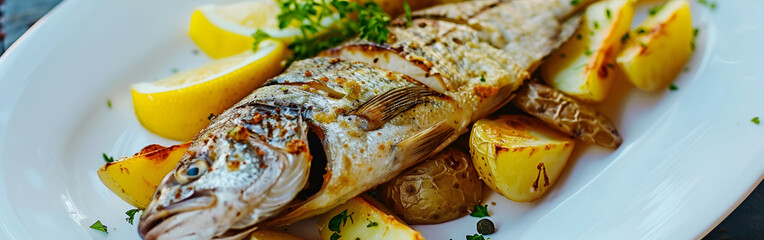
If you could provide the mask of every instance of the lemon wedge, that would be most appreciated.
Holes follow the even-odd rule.
[[[271,37],[288,43],[296,36],[302,33],[296,28],[279,29],[279,23],[276,16],[281,12],[278,1],[273,0],[261,0],[257,1],[248,1],[223,5],[201,5],[192,14],[190,26],[190,36],[201,49],[213,58],[221,58],[241,53],[253,47],[253,34],[259,29],[270,35]]]
[[[281,72],[283,67],[281,63],[286,50],[282,41],[266,40],[261,42],[256,52],[251,51],[229,57],[216,60],[196,69],[176,74],[167,78],[152,82],[137,83],[132,86],[132,94],[134,106],[137,117],[143,126],[154,133],[167,138],[183,141],[191,140],[198,132],[209,124],[209,118],[210,114],[218,115],[231,106],[249,94],[266,80]]]

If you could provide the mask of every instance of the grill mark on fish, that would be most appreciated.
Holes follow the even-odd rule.
[[[442,149],[467,129],[468,124],[506,102],[543,56],[567,38],[565,29],[567,18],[575,8],[566,0],[513,0],[509,1],[479,1],[436,7],[437,14],[427,10],[414,13],[416,24],[406,29],[397,23],[387,28],[391,31],[387,43],[379,44],[359,39],[353,40],[321,56],[357,56],[347,59],[318,57],[295,62],[282,74],[272,79],[234,107],[213,119],[209,127],[203,130],[189,149],[174,171],[201,159],[210,163],[210,170],[193,183],[181,184],[168,178],[160,184],[157,195],[147,209],[139,226],[141,236],[153,239],[160,237],[171,239],[191,234],[199,238],[228,237],[249,226],[287,224],[322,213],[378,184],[388,180],[407,167]],[[208,208],[175,215],[156,223],[144,223],[143,219],[162,216],[158,213],[178,189],[193,191],[210,189],[220,200]],[[315,128],[321,132],[322,147],[327,159],[320,190],[297,199],[297,194],[305,188],[313,156],[307,128]],[[424,89],[421,98],[400,96],[390,99],[382,97],[394,89]],[[243,160],[242,164],[230,172],[223,168],[229,160]],[[226,135],[229,130],[239,126],[247,128],[247,134]],[[375,167],[362,177],[351,174]],[[366,118],[376,121],[363,127]],[[393,60],[402,60],[394,67],[389,63]],[[481,96],[474,89],[486,89]]]

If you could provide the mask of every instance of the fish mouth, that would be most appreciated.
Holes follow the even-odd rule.
[[[145,211],[138,226],[139,235],[144,239],[155,239],[163,233],[167,232],[178,226],[183,222],[179,219],[186,219],[194,215],[194,211],[211,208],[217,204],[217,198],[214,194],[196,192],[189,197],[181,201],[172,204],[166,207],[160,205],[155,207],[149,206]]]

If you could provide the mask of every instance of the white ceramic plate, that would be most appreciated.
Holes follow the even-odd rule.
[[[695,53],[686,72],[676,80],[679,90],[645,93],[634,90],[628,83],[619,82],[601,109],[616,122],[625,139],[624,146],[613,152],[594,147],[578,147],[560,181],[545,197],[533,203],[513,203],[493,193],[488,200],[492,218],[499,228],[493,239],[682,239],[702,237],[737,206],[761,180],[764,169],[764,127],[749,122],[755,116],[764,117],[764,68],[761,64],[764,34],[764,1],[724,0],[714,12],[693,1],[694,24],[701,29]],[[187,35],[189,17],[193,7],[213,0],[136,0],[130,1],[98,0],[66,0],[25,34],[0,60],[0,239],[138,239],[135,227],[125,222],[124,211],[131,208],[100,183],[94,171],[103,163],[101,153],[127,157],[149,143],[170,144],[174,142],[153,135],[141,127],[134,116],[129,89],[131,83],[156,79],[169,75],[173,68],[186,69],[209,61],[205,55],[192,53],[196,48]],[[464,239],[465,235],[475,233],[476,218],[466,217],[446,224],[415,227],[430,239]],[[315,240],[315,224],[307,220],[289,228]],[[87,228],[97,219],[109,226],[109,236]],[[106,100],[110,99],[114,106],[107,109]]]

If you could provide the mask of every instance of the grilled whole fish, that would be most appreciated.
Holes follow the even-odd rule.
[[[416,12],[410,28],[401,20],[391,27],[387,43],[379,44],[356,39],[315,58],[295,62],[287,70],[217,117],[198,135],[176,167],[161,183],[140,221],[139,234],[146,239],[240,239],[260,225],[284,225],[322,213],[371,188],[387,181],[407,168],[440,151],[467,130],[468,125],[505,104],[543,58],[571,36],[581,19],[573,13],[586,2],[572,6],[568,0],[527,0],[497,1],[493,0],[444,5]]]

